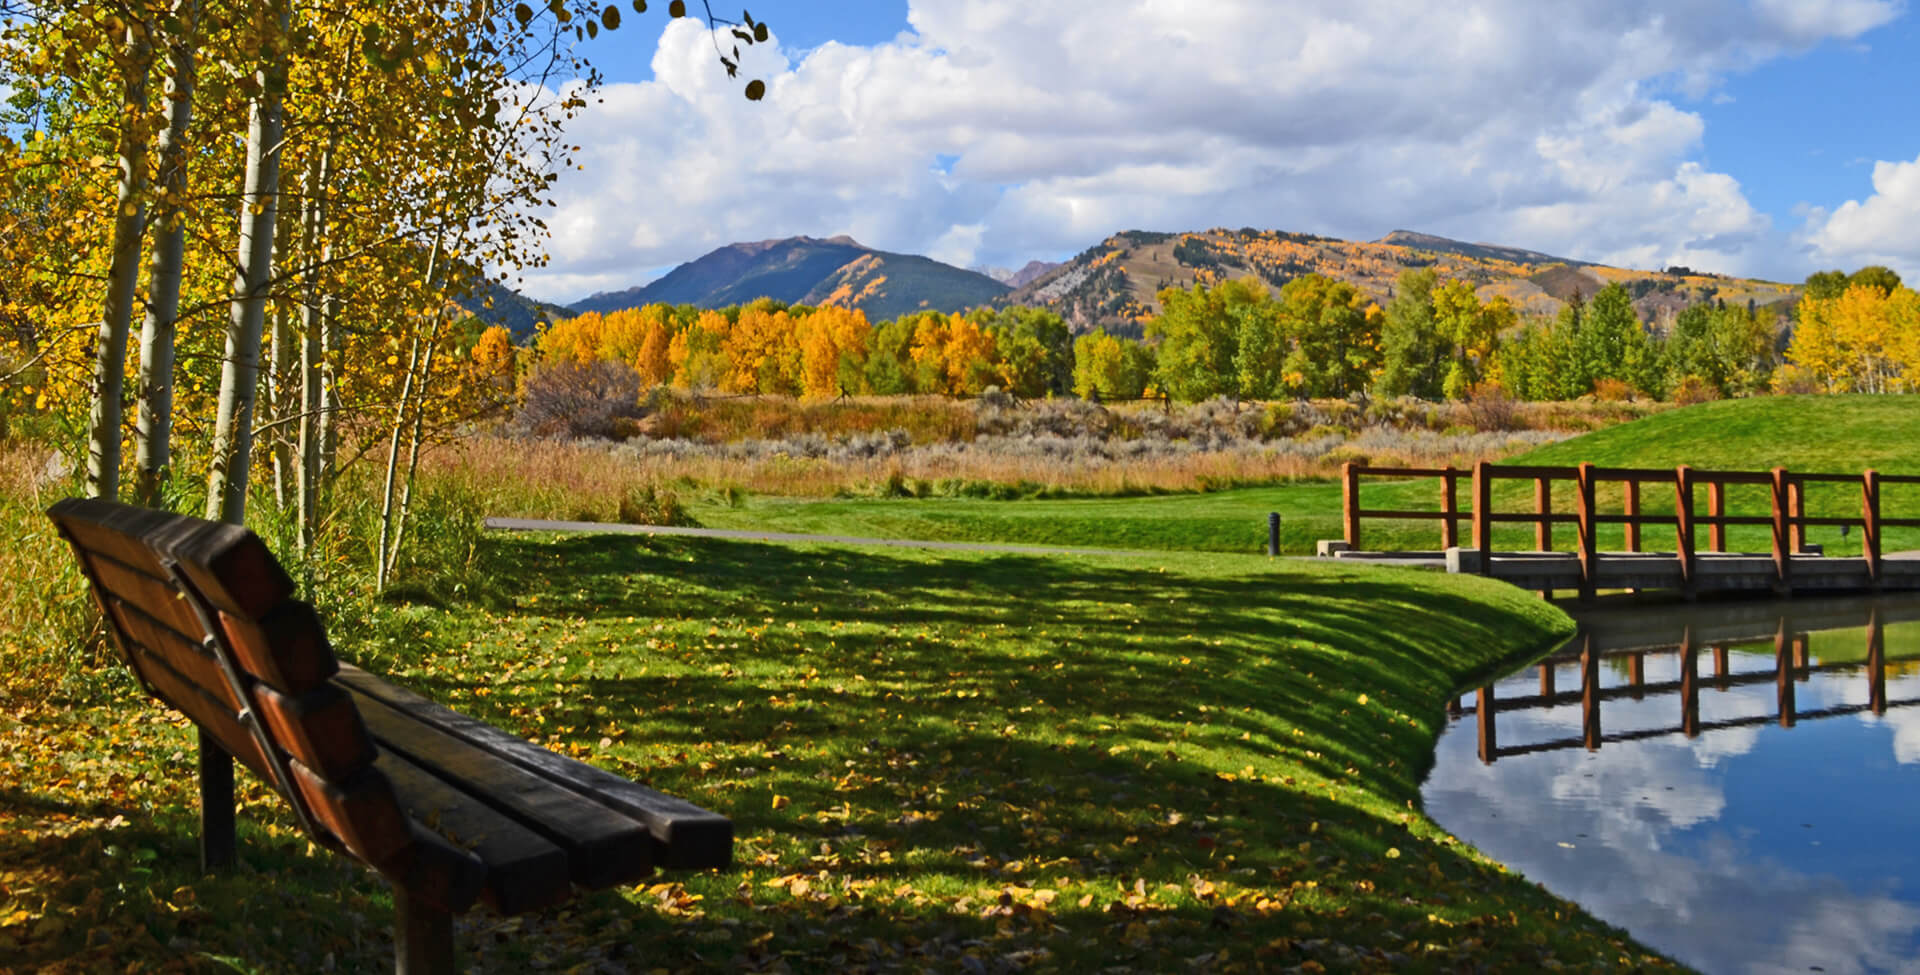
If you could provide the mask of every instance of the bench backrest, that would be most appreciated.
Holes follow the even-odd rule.
[[[376,746],[350,696],[329,682],[339,665],[312,606],[294,598],[294,584],[263,542],[247,528],[93,499],[69,499],[56,503],[48,513],[77,556],[124,657],[151,694],[189,716],[227,751],[284,794],[319,843],[343,848],[384,872],[403,868],[407,849],[416,837],[389,781],[375,766]]]

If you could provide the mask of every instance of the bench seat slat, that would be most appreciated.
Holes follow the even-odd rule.
[[[147,682],[163,696],[164,701],[210,732],[223,748],[264,780],[271,782],[270,773],[254,739],[232,710],[179,672],[166,660],[137,643],[133,648],[133,662]]]
[[[400,755],[440,778],[443,782],[548,838],[567,853],[569,877],[583,886],[596,888],[628,883],[651,875],[652,841],[645,825],[589,798],[529,772],[484,749],[414,719],[375,698],[357,694],[359,712],[382,747]]]
[[[114,597],[109,597],[108,602],[116,622],[121,625],[123,633],[145,651],[165,661],[181,676],[219,700],[230,712],[237,714],[240,708],[216,661],[198,645],[190,643],[173,629],[147,615],[139,608]]]
[[[230,646],[245,669],[273,688],[287,695],[299,695],[324,685],[337,672],[337,661],[320,621],[311,604],[290,599],[254,620],[220,612],[219,621]]]
[[[383,748],[375,765],[393,784],[402,806],[417,823],[447,838],[449,842],[474,854],[486,868],[482,898],[497,912],[510,916],[562,903],[572,894],[566,853],[550,841],[452,787],[433,774]]]
[[[245,618],[256,618],[294,595],[293,583],[260,539],[243,526],[186,518],[167,512],[128,506],[96,499],[65,499],[51,507],[49,514],[85,547],[112,555],[157,576],[164,576],[153,553],[162,553],[176,561],[216,609]]]
[[[408,844],[411,834],[407,818],[400,812],[388,780],[372,765],[348,779],[329,781],[297,760],[290,760],[287,764],[295,788],[299,790],[314,818],[354,855],[383,871]]]
[[[683,869],[725,868],[731,863],[732,823],[728,818],[589,765],[569,759],[373,676],[344,662],[335,681],[368,698],[380,701],[414,719],[488,751],[546,779],[582,793],[645,824],[657,845],[654,855],[655,866]]]
[[[287,696],[256,682],[251,691],[273,739],[291,756],[329,779],[347,778],[375,759],[375,748],[351,698],[334,686],[323,686],[297,698]]]
[[[103,585],[119,599],[139,607],[145,614],[173,631],[189,642],[199,645],[201,627],[190,606],[169,583],[149,576],[113,558],[90,552],[86,563]]]

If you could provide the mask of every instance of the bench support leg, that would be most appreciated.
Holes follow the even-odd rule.
[[[207,731],[199,730],[200,835],[203,871],[210,873],[226,870],[233,865],[236,855],[234,782],[233,759]]]
[[[432,905],[406,891],[396,889],[394,893],[396,906],[396,975],[451,975],[456,972],[451,913]]]

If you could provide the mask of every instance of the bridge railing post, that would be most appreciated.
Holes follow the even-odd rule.
[[[1714,479],[1708,483],[1708,516],[1710,520],[1709,537],[1710,535],[1709,550],[1717,553],[1726,551],[1726,526],[1720,519],[1725,515],[1725,483]]]
[[[1459,512],[1457,490],[1457,483],[1460,472],[1450,465],[1442,471],[1442,512],[1443,550],[1459,546]]]
[[[1476,463],[1473,473],[1474,546],[1480,555],[1481,572],[1490,575],[1493,545],[1491,481],[1491,463],[1483,460]]]
[[[1597,543],[1596,498],[1593,463],[1583,462],[1577,467],[1576,482],[1578,525],[1577,523],[1580,569],[1580,598],[1585,601],[1594,598],[1596,587],[1595,579],[1598,565]]]
[[[1789,479],[1786,468],[1776,467],[1771,472],[1772,532],[1772,553],[1776,576],[1775,583],[1776,590],[1782,594],[1790,592],[1790,575],[1791,557]]]
[[[1789,481],[1789,491],[1791,534],[1791,552],[1798,554],[1806,549],[1806,483],[1802,480],[1795,478]]]
[[[1535,510],[1538,517],[1536,526],[1537,551],[1546,552],[1553,550],[1553,536],[1551,482],[1548,477],[1535,477]]]
[[[1641,548],[1641,525],[1638,519],[1640,515],[1640,494],[1641,484],[1638,479],[1630,477],[1624,483],[1625,493],[1624,512],[1628,519],[1624,527],[1624,543],[1627,552],[1639,552]]]
[[[1875,470],[1869,469],[1863,473],[1862,517],[1863,521],[1862,548],[1870,583],[1877,590],[1882,584],[1880,504],[1880,474]]]
[[[1360,498],[1359,493],[1360,465],[1353,461],[1349,461],[1342,464],[1343,491],[1344,538],[1350,549],[1358,552],[1361,548]]]
[[[1676,469],[1676,548],[1681,570],[1683,592],[1690,595],[1695,591],[1696,539],[1694,516],[1694,483],[1693,472],[1689,465],[1681,464]]]

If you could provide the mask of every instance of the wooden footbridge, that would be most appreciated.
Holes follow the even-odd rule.
[[[1920,528],[1920,518],[1882,517],[1882,490],[1920,485],[1920,476],[1806,473],[1777,468],[1770,471],[1605,468],[1586,463],[1571,467],[1507,466],[1483,462],[1470,469],[1377,468],[1350,462],[1342,468],[1344,539],[1320,542],[1321,556],[1445,567],[1450,572],[1482,574],[1544,593],[1573,590],[1586,600],[1602,589],[1675,590],[1688,596],[1713,590],[1791,595],[1796,592],[1920,591],[1920,553],[1883,553],[1884,531],[1889,528]],[[1361,545],[1367,521],[1439,521],[1438,551],[1368,551]],[[1439,509],[1368,509],[1361,504],[1364,479],[1431,480],[1438,495]],[[1831,494],[1858,489],[1859,516],[1813,516],[1806,513],[1809,488]],[[1811,527],[1840,528],[1843,536],[1859,529],[1860,555],[1831,557],[1805,537]],[[1762,551],[1728,551],[1727,529],[1747,526],[1767,528],[1771,544]],[[1532,510],[1496,510],[1496,487],[1504,481],[1531,485]],[[1555,550],[1555,526],[1574,525],[1572,549]],[[1728,491],[1740,492],[1747,511],[1768,509],[1766,514],[1729,514]],[[1516,533],[1498,527],[1532,526],[1532,548],[1511,545]],[[1671,529],[1672,547],[1649,547],[1650,530]],[[1619,541],[1620,548],[1602,549],[1602,528]],[[1472,527],[1472,546],[1461,546],[1462,524]],[[1555,496],[1571,499],[1571,510],[1555,510]],[[1459,495],[1464,480],[1471,494],[1466,508]],[[1512,509],[1512,489],[1498,493]]]

